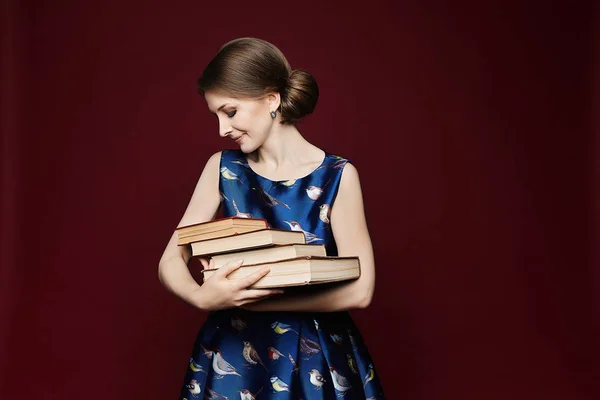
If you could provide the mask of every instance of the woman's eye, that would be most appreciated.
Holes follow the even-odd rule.
[[[233,111],[229,113],[227,113],[227,115],[229,118],[233,118],[231,117],[235,116],[236,112],[236,110]]]

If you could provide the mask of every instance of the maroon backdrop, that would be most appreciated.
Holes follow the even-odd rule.
[[[169,295],[157,280],[157,262],[189,199],[206,159],[224,144],[202,98],[194,92],[197,75],[224,42],[239,36],[257,36],[273,42],[284,51],[293,67],[311,70],[321,87],[318,109],[299,126],[309,141],[354,161],[362,177],[368,221],[375,248],[378,287],[370,309],[351,312],[365,336],[389,399],[590,399],[599,374],[596,368],[600,279],[597,239],[600,172],[598,163],[600,122],[595,111],[600,103],[598,39],[592,7],[585,3],[520,1],[486,5],[437,0],[388,2],[377,0],[351,7],[344,2],[263,3],[235,1],[224,3],[138,1],[8,1],[2,2],[1,119],[2,134],[0,324],[1,399],[93,399],[176,398],[194,337],[206,316]]]

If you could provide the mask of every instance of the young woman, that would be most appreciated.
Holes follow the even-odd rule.
[[[177,233],[173,234],[159,263],[159,277],[163,285],[177,296],[209,314],[195,341],[181,393],[181,398],[236,399],[383,399],[384,395],[367,348],[347,310],[369,306],[374,290],[375,278],[373,251],[364,213],[361,189],[357,170],[348,160],[324,151],[305,140],[295,125],[298,120],[313,111],[318,97],[318,85],[307,71],[292,69],[281,51],[269,42],[255,38],[240,38],[225,44],[205,69],[198,82],[199,92],[203,94],[210,110],[218,119],[219,133],[234,149],[215,153],[207,162],[179,226],[212,220],[221,206],[224,217],[239,216],[266,219],[271,228],[303,231],[308,243],[324,244],[328,255],[360,256],[361,276],[356,280],[331,285],[319,285],[303,290],[259,290],[247,288],[269,272],[266,268],[241,281],[228,280],[227,275],[239,267],[243,260],[227,264],[200,286],[192,277],[187,266],[190,256],[189,247],[177,245]],[[201,260],[205,267],[212,267],[212,261]]]

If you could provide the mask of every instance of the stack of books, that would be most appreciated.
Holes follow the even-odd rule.
[[[254,284],[250,288],[271,288],[310,285],[355,279],[360,276],[360,263],[358,257],[347,257],[327,256],[325,246],[321,244],[307,244],[304,232],[269,228],[267,221],[263,219],[251,218],[229,217],[177,228],[179,245],[187,245],[191,247],[192,258],[208,258],[214,260],[214,268],[202,270],[203,281],[209,278],[221,267],[232,261],[243,259],[242,266],[228,275],[228,279],[241,279],[267,266],[270,267],[270,272]]]

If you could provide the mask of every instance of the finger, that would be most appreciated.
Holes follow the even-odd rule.
[[[252,285],[258,281],[270,272],[270,268],[269,267],[265,267],[260,270],[253,273],[243,278],[239,279],[238,287],[241,288],[247,288]]]
[[[216,273],[214,274],[219,274],[223,276],[226,276],[237,269],[242,265],[243,261],[242,259],[234,261],[229,262],[222,267],[218,269]],[[214,261],[212,261],[212,264],[214,268]]]
[[[204,269],[208,269],[209,265],[209,260],[205,259],[206,258],[201,258],[200,261]]]

